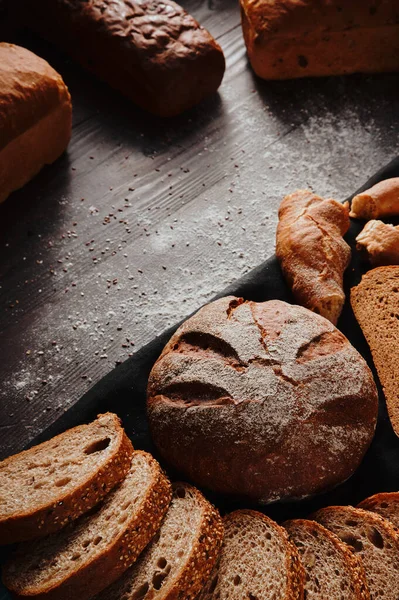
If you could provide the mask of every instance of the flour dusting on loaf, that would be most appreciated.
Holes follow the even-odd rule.
[[[172,337],[151,372],[148,388],[148,411],[152,435],[165,459],[199,484],[221,492],[248,497],[265,503],[285,498],[307,496],[327,489],[348,478],[358,465],[373,436],[377,409],[377,393],[371,373],[363,359],[342,334],[328,320],[305,309],[276,300],[259,304],[228,296],[208,305],[182,325]]]

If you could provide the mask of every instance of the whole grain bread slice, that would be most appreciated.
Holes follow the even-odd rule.
[[[172,600],[191,600],[195,598],[206,582],[218,557],[223,538],[223,525],[221,517],[217,511],[196,488],[185,483],[174,483],[173,488],[173,495],[171,504],[159,530],[138,560],[120,579],[97,596],[96,600]]]
[[[385,266],[371,270],[364,275],[360,284],[351,290],[351,304],[357,320],[369,345],[377,372],[384,391],[389,416],[395,433],[399,436],[399,266]]]
[[[333,533],[315,521],[300,519],[288,521],[283,524],[287,530],[290,538],[297,548],[306,573],[305,591],[307,600],[351,600],[370,600],[370,596],[363,564],[353,552]]]
[[[37,538],[58,530],[90,509],[124,478],[130,467],[133,448],[122,427],[120,420],[115,414],[108,413],[101,415],[91,423],[73,428],[50,440],[0,462],[0,544],[7,544]]]
[[[362,501],[357,507],[374,512],[387,519],[399,530],[399,492],[387,492],[385,493],[378,493]]]
[[[197,600],[269,600],[273,598],[281,600],[302,600],[304,592],[304,572],[297,549],[289,540],[287,532],[273,521],[261,513],[250,510],[238,510],[228,515],[224,520],[225,531],[221,554],[206,585]]]
[[[312,517],[343,540],[361,560],[363,564],[370,593],[371,599],[383,598],[387,600],[397,600],[399,587],[399,535],[391,523],[382,517],[369,511],[349,506],[332,506],[318,511]]]
[[[133,453],[130,469],[124,481],[106,497],[104,501],[90,513],[58,532],[37,541],[22,543],[3,569],[3,581],[15,598],[42,600],[87,600],[118,579],[135,561],[156,532],[169,505],[171,497],[171,486],[155,459],[145,452],[137,451]]]

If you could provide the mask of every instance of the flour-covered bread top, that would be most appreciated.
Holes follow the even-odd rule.
[[[330,322],[306,309],[277,300],[257,303],[233,297],[225,297],[205,306],[178,329],[166,346],[151,372],[148,385],[148,411],[152,435],[164,458],[195,482],[216,491],[250,498],[265,503],[283,499],[305,497],[325,490],[347,479],[358,466],[373,437],[377,414],[377,391],[371,372],[362,357]]]

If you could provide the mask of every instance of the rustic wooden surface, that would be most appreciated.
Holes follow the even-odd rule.
[[[317,192],[343,199],[398,153],[399,75],[380,75],[269,83],[256,80],[248,66],[240,26],[238,5],[230,0],[189,1],[184,4],[215,36],[225,51],[228,69],[219,94],[182,117],[162,122],[140,111],[37,38],[24,33],[12,39],[42,55],[62,73],[71,90],[74,106],[73,136],[68,153],[0,207],[0,329],[1,333],[0,388],[0,456],[17,451],[116,365],[168,326],[205,303],[213,294],[273,253],[277,206],[285,193],[299,187],[312,187]]]

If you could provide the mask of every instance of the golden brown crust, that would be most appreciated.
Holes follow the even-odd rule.
[[[354,313],[370,348],[373,359],[385,396],[389,417],[395,433],[399,436],[399,366],[398,351],[399,329],[399,266],[384,266],[373,269],[362,276],[361,284],[351,289],[351,303]]]
[[[399,265],[399,226],[395,227],[377,220],[370,220],[365,226],[356,239],[357,245],[357,249],[365,255],[373,266]]]
[[[357,195],[352,199],[350,217],[368,220],[384,217],[399,216],[399,178],[392,178],[381,181],[371,188]]]
[[[290,537],[295,542],[295,530],[297,527],[306,529],[311,534],[314,532],[315,537],[324,536],[333,547],[345,564],[345,573],[337,573],[338,577],[346,578],[350,579],[351,598],[358,600],[370,600],[370,596],[365,571],[361,562],[352,551],[348,548],[347,544],[343,543],[336,535],[324,527],[319,522],[303,519],[296,519],[287,521],[282,524],[287,530]]]
[[[225,66],[224,56],[220,47],[207,30],[202,27],[180,6],[171,0],[84,0],[41,0],[40,5],[34,0],[28,0],[27,5],[30,9],[28,25],[72,55],[75,60],[146,110],[160,116],[174,116],[190,108],[217,90],[223,77]]]
[[[399,530],[399,492],[387,492],[383,493],[379,493],[367,498],[358,504],[358,507],[368,511],[375,512],[381,516],[389,520],[396,529]]]
[[[377,5],[371,0],[355,0],[345,3],[335,0],[241,0],[241,7],[244,36],[250,60],[257,75],[267,79],[280,79],[300,77],[341,74],[357,72],[391,71],[399,69],[399,8],[395,0],[384,0]]]
[[[100,555],[94,558],[89,562],[80,566],[73,574],[52,587],[50,582],[46,582],[43,590],[36,593],[15,583],[9,572],[8,563],[3,567],[3,581],[16,599],[55,600],[70,600],[75,597],[81,600],[88,600],[119,578],[135,561],[157,531],[168,508],[171,498],[171,484],[161,469],[157,461],[145,452],[136,451],[135,455],[141,454],[145,455],[152,465],[152,482],[142,503],[139,511],[135,506],[135,514],[122,535],[115,539],[111,545]]]
[[[343,288],[343,274],[350,261],[350,248],[343,238],[349,227],[348,207],[332,199],[326,200],[307,190],[299,190],[285,197],[279,207],[279,220],[276,237],[276,253],[284,275],[298,303],[320,314],[336,324],[345,300]]]
[[[47,62],[26,49],[12,44],[0,43],[0,150],[4,148],[7,144],[29,129],[65,102],[71,109],[70,95],[61,77]]]
[[[121,426],[120,420],[117,416],[107,413],[97,417],[108,416],[115,418],[115,427],[119,428],[118,437],[118,442],[114,452],[107,462],[95,472],[81,485],[66,495],[60,490],[57,499],[30,512],[28,505],[22,509],[20,513],[0,521],[0,544],[7,544],[29,540],[45,536],[60,529],[89,510],[103,499],[119,482],[123,480],[130,467],[133,450],[132,444]],[[28,456],[38,449],[44,448],[55,441],[68,437],[70,429],[49,441],[41,444],[16,456]],[[2,462],[2,465],[11,464],[15,459],[14,455]],[[77,431],[87,426],[83,425],[73,428]]]

